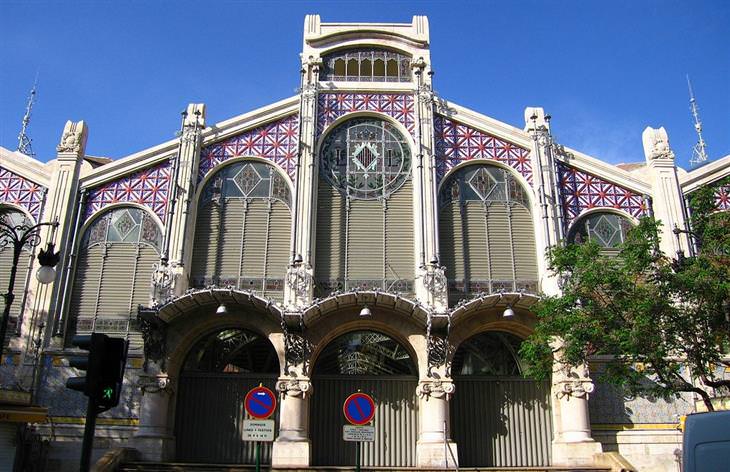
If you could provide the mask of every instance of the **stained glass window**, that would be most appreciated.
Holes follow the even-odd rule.
[[[572,243],[581,243],[588,240],[594,241],[600,246],[607,249],[611,249],[616,248],[625,241],[626,235],[633,225],[628,218],[619,215],[615,213],[602,212],[591,214],[582,218],[575,224],[570,233],[568,240]]]
[[[282,201],[289,207],[291,198],[289,187],[284,179],[273,166],[259,162],[245,161],[226,166],[218,172],[206,186],[202,199],[202,203],[223,198],[271,198]]]
[[[511,202],[518,203],[529,209],[528,199],[521,185],[509,171],[496,166],[472,165],[463,168],[457,171],[443,184],[440,194],[440,204],[444,205],[456,201]]]
[[[159,252],[162,242],[162,232],[152,216],[143,210],[131,207],[121,207],[107,212],[93,222],[84,235],[82,247],[88,247],[105,242],[116,243],[142,243],[153,247]]]
[[[411,154],[408,144],[403,136],[393,125],[386,121],[372,118],[349,120],[336,128],[325,138],[322,146],[320,174],[325,180],[350,198],[368,200],[386,197],[402,186],[410,176],[411,162]]]

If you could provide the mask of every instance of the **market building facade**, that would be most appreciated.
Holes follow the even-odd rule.
[[[376,441],[363,447],[363,464],[387,467],[442,467],[458,458],[460,466],[539,466],[607,463],[616,452],[641,470],[668,470],[681,439],[673,424],[694,407],[689,396],[669,403],[626,398],[597,382],[593,371],[557,368],[551,383],[523,379],[518,347],[536,322],[531,307],[541,295],[558,293],[557,281],[548,273],[543,255],[551,245],[590,238],[611,251],[640,217],[651,213],[664,222],[663,249],[667,254],[692,250],[684,235],[674,236],[672,227],[686,228],[685,196],[730,174],[730,156],[688,173],[676,167],[664,128],[644,130],[645,165],[615,166],[555,143],[550,130],[550,117],[540,108],[526,108],[524,127],[512,127],[442,98],[433,93],[428,20],[417,15],[410,24],[324,24],[316,14],[305,17],[300,92],[295,96],[210,126],[203,104],[190,104],[183,115],[180,138],[114,161],[84,155],[88,130],[85,122],[67,122],[55,160],[45,164],[0,148],[0,202],[5,219],[20,223],[59,222],[40,236],[55,243],[62,256],[55,283],[44,287],[31,276],[38,264],[34,251],[23,252],[15,286],[15,297],[1,370],[4,389],[32,392],[32,404],[47,408],[33,427],[36,436],[50,441],[45,459],[48,470],[72,469],[81,434],[85,398],[64,388],[73,335],[99,332],[131,341],[122,403],[99,418],[97,452],[120,446],[135,448],[144,460],[239,464],[253,461],[253,448],[240,440],[243,396],[260,382],[279,393],[276,440],[264,449],[264,460],[278,467],[354,464],[354,445],[342,443],[342,400],[356,390],[370,393],[376,401]],[[28,417],[33,407],[2,406],[0,442],[17,443],[18,425],[38,420]],[[7,284],[8,250],[0,250],[0,284]],[[729,210],[728,187],[717,191],[718,209]]]

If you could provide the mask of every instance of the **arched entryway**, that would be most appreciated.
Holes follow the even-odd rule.
[[[267,338],[251,331],[237,328],[228,328],[211,333],[199,340],[188,353],[180,373],[175,427],[177,460],[183,462],[243,464],[255,463],[254,443],[241,441],[242,422],[245,416],[243,403],[247,391],[261,383],[273,390],[279,371],[279,361],[275,350]],[[262,463],[271,463],[271,443],[264,443],[262,450]]]
[[[518,354],[522,339],[510,333],[499,331],[488,331],[476,335],[461,343],[453,358],[452,370],[456,391],[450,403],[452,438],[458,444],[460,467],[521,467],[549,465],[552,436],[552,425],[549,400],[550,382],[539,382],[522,377],[523,366]]]
[[[416,363],[407,349],[400,343],[387,335],[374,331],[353,331],[336,338],[325,347],[317,358],[313,371],[313,390],[310,420],[310,436],[312,440],[314,465],[355,465],[355,443],[344,442],[342,436],[342,426],[346,421],[342,412],[343,401],[351,394],[358,391],[370,394],[376,402],[376,413],[373,424],[376,430],[376,439],[374,443],[364,443],[361,452],[361,464],[368,466],[395,467],[414,466],[418,430],[416,389],[418,377]]]

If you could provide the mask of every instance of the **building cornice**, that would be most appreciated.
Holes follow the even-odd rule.
[[[707,164],[699,168],[690,171],[685,174],[680,175],[679,179],[682,190],[685,194],[690,193],[698,188],[709,184],[730,175],[730,154],[717,160]]]

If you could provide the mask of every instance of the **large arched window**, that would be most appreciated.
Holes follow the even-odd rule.
[[[583,217],[576,222],[571,229],[568,236],[568,242],[578,244],[591,240],[600,246],[605,254],[617,254],[619,246],[625,241],[627,233],[633,226],[631,222],[628,218],[612,212],[596,212]]]
[[[323,56],[323,68],[320,74],[320,80],[337,81],[390,82],[407,82],[411,80],[411,60],[410,56],[397,52],[379,48],[359,48],[337,51]]]
[[[439,195],[439,217],[441,262],[445,265],[449,282],[449,293],[452,302],[473,293],[525,290],[534,294],[537,290],[537,263],[533,224],[526,192],[510,172],[500,167],[484,164],[477,164],[461,168],[451,175],[442,185]]]
[[[414,268],[413,243],[413,220],[410,147],[404,137],[395,126],[384,120],[373,118],[356,118],[339,125],[326,136],[320,149],[315,273],[319,295],[326,295],[334,290],[367,289],[377,288],[388,291],[410,293],[413,289]]]
[[[13,291],[15,298],[10,310],[7,333],[7,337],[11,336],[17,331],[19,319],[26,303],[27,288],[32,260],[32,249],[26,246],[22,250],[17,266],[16,277],[13,286]],[[6,293],[9,283],[14,251],[12,241],[0,239],[0,293]],[[7,207],[0,207],[0,218],[3,222],[12,227],[24,226],[29,227],[34,224],[25,214],[20,211]]]
[[[192,287],[227,286],[253,291],[278,300],[283,298],[283,282],[287,267],[291,236],[291,192],[283,176],[270,164],[251,161],[242,161],[224,167],[209,180],[202,192],[198,208],[191,272]]]
[[[522,375],[522,363],[518,353],[522,340],[516,336],[506,332],[492,331],[478,334],[464,341],[456,352],[452,362],[452,373],[456,376],[487,376],[491,377],[518,376]]]
[[[84,233],[78,250],[72,294],[69,310],[75,334],[98,332],[130,339],[130,349],[139,349],[141,345],[141,336],[136,329],[137,306],[149,304],[151,279],[154,266],[159,260],[162,237],[161,229],[151,215],[143,209],[129,207],[118,207],[105,213],[94,220]]]

